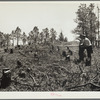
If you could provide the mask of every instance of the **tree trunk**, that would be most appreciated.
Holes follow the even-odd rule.
[[[19,38],[17,36],[17,47],[19,44]]]
[[[13,41],[13,45],[11,46],[14,46],[14,38]]]
[[[7,48],[8,50],[9,41],[7,41]]]

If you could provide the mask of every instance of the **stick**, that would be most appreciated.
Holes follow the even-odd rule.
[[[19,51],[19,52],[22,56],[27,57],[26,55]]]
[[[32,79],[36,86],[39,86],[36,81],[34,77],[31,75],[29,75]]]

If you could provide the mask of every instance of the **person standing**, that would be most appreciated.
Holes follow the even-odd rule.
[[[80,41],[79,44],[79,53],[78,51],[79,57],[79,61],[78,62],[84,61],[84,48],[85,50],[84,45],[84,44],[83,40],[84,42],[83,38],[84,40],[83,35],[79,35],[81,36],[77,39]]]
[[[83,34],[81,35],[80,36],[79,50],[79,59],[80,63],[82,61],[84,61],[84,51],[86,48],[88,60],[90,61],[90,66],[91,64],[91,55],[93,52],[91,41],[90,42],[89,38],[85,37],[87,36]]]
[[[92,44],[90,40],[89,41],[89,37],[88,39],[85,35],[83,38],[84,39],[84,43],[83,41],[84,45],[83,43],[85,50],[86,48],[88,59],[90,62],[91,65],[91,54],[93,53]]]

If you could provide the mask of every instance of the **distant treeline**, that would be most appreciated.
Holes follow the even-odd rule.
[[[3,47],[8,47],[9,45],[13,45],[14,45],[15,39],[17,41],[17,45],[19,45],[20,40],[22,40],[24,46],[27,42],[28,44],[39,43],[37,44],[45,43],[49,43],[47,42],[52,43],[53,43],[57,40],[58,41],[62,41],[67,42],[68,40],[66,36],[65,38],[62,32],[60,33],[58,39],[57,37],[57,33],[55,29],[53,28],[50,29],[50,30],[47,28],[43,29],[42,32],[39,32],[39,28],[36,26],[35,26],[32,31],[30,31],[26,36],[26,33],[21,31],[21,28],[17,27],[15,30],[11,30],[13,31],[9,34],[5,34],[7,33],[0,32],[0,46]],[[12,44],[11,44],[11,40],[12,40]]]

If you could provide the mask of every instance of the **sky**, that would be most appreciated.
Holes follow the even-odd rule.
[[[47,27],[49,29],[54,28],[57,32],[58,36],[61,31],[62,31],[64,35],[65,36],[67,37],[69,41],[75,40],[74,39],[74,34],[73,36],[72,31],[77,25],[74,21],[75,18],[76,20],[76,13],[80,4],[80,2],[63,2],[42,2],[38,1],[37,3],[36,1],[30,2],[19,2],[15,1],[17,2],[0,2],[0,31],[6,33],[11,33],[11,31],[16,29],[16,28],[18,25],[21,29],[23,33],[24,31],[27,35],[34,27],[34,26],[38,26],[40,32],[45,28]],[[81,3],[86,3],[86,1],[85,1]]]

